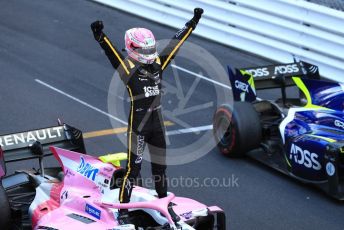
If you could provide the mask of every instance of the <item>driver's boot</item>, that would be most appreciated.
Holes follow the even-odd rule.
[[[117,220],[120,225],[123,225],[130,224],[130,220],[129,213],[127,209],[123,209],[119,210],[118,220],[117,218]]]

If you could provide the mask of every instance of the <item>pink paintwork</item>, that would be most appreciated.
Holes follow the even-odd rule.
[[[1,179],[4,175],[5,177],[5,171],[0,164],[0,177]]]
[[[4,175],[5,177],[6,171],[5,173],[5,168],[2,167],[5,167],[4,157],[3,152],[0,146],[0,180]]]
[[[118,225],[116,220],[118,208],[151,210],[162,218],[172,226],[175,226],[167,209],[168,204],[172,201],[175,205],[173,209],[175,213],[181,216],[182,221],[188,220],[183,214],[202,209],[207,209],[207,206],[188,198],[176,197],[170,192],[167,198],[159,199],[153,195],[153,191],[140,187],[135,187],[132,194],[132,202],[127,204],[120,204],[118,201],[118,189],[110,189],[110,182],[113,174],[116,169],[113,165],[101,162],[98,158],[58,148],[50,147],[52,152],[61,165],[65,176],[62,182],[53,181],[48,181],[47,184],[42,183],[38,189],[44,192],[46,187],[50,188],[46,192],[48,198],[43,201],[42,197],[37,195],[31,207],[33,211],[31,212],[33,229],[38,229],[39,225],[59,229],[80,229],[84,230],[93,229],[111,229]],[[86,224],[82,222],[76,217],[77,215],[92,222]],[[217,207],[211,208],[216,211],[223,211]]]
[[[162,213],[168,219],[169,223],[173,223],[172,217],[170,215],[167,208],[169,203],[175,198],[175,194],[171,193],[166,197],[158,200],[154,202],[149,201],[149,202],[126,203],[108,203],[96,201],[95,203],[100,205],[102,207],[114,208],[119,209],[129,209],[142,208],[146,208],[156,210]]]

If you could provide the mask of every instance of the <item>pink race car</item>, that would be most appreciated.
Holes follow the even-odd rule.
[[[2,214],[0,218],[1,229],[80,229],[84,230],[91,229],[219,229],[225,229],[225,214],[219,207],[213,206],[209,207],[194,200],[175,196],[172,192],[166,198],[158,199],[154,190],[150,190],[139,186],[135,187],[132,194],[131,203],[121,205],[118,201],[118,183],[124,175],[125,170],[119,166],[121,161],[126,159],[126,153],[121,153],[106,155],[99,158],[84,154],[85,150],[81,131],[64,124],[56,127],[0,136],[0,143],[4,151],[0,153],[0,177],[4,186],[0,186],[0,204],[2,208]],[[40,164],[40,170],[21,170],[12,175],[3,177],[6,173],[5,162],[19,161],[38,157]],[[119,225],[117,221],[118,209],[129,209],[132,224]],[[42,159],[52,153],[62,167],[52,168],[44,168]]]

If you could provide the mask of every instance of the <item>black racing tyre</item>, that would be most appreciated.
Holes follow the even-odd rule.
[[[213,129],[215,140],[220,151],[224,155],[230,157],[243,157],[245,153],[256,148],[258,148],[261,142],[262,134],[262,130],[260,121],[259,116],[253,105],[247,102],[234,102],[234,107],[227,105],[223,105],[218,108],[214,116],[213,125]]]
[[[1,229],[8,230],[10,227],[11,215],[11,211],[7,195],[0,181],[0,205],[1,209],[0,222]]]

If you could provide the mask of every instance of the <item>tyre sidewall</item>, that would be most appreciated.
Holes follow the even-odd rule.
[[[238,131],[237,129],[237,125],[234,119],[233,118],[233,109],[231,106],[227,105],[221,105],[217,110],[214,116],[213,129],[215,140],[219,149],[222,154],[228,157],[238,157],[236,153],[237,151],[238,142],[237,135]],[[222,125],[218,123],[223,119],[227,120],[230,126],[231,130],[231,137],[230,146],[226,145],[222,143],[220,138],[218,137],[217,130],[217,129]]]
[[[241,157],[245,156],[245,153],[258,147],[261,141],[262,135],[262,131],[260,119],[258,114],[251,103],[245,102],[235,102],[234,107],[227,105],[223,105],[218,108],[214,116],[213,127],[214,134],[217,145],[221,153],[226,156],[231,157]],[[231,129],[231,146],[226,145],[222,143],[218,136],[217,130],[222,125],[218,123],[224,118],[230,121]]]

